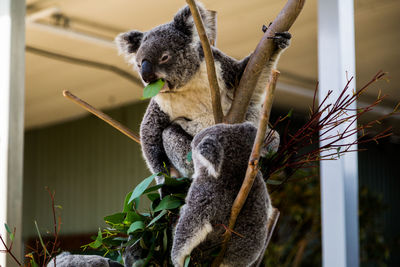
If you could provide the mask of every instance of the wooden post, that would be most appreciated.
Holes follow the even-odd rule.
[[[23,134],[24,108],[25,52],[25,0],[2,0],[0,3],[0,30],[2,37],[0,44],[0,56],[1,60],[0,65],[0,233],[4,238],[6,234],[4,223],[8,223],[10,227],[17,227],[17,233],[14,241],[13,250],[18,257],[23,255],[21,240],[22,224],[22,201],[23,197],[22,193],[23,183]],[[16,266],[11,258],[6,258],[5,253],[0,253],[0,264],[2,267],[6,266]]]

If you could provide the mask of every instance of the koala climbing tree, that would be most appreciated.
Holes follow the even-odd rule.
[[[182,175],[190,177],[193,173],[193,165],[184,160],[190,149],[190,143],[195,135],[205,128],[221,121],[221,111],[226,115],[222,120],[227,123],[235,123],[247,120],[257,127],[265,87],[269,79],[270,71],[275,66],[281,52],[288,46],[290,35],[286,32],[294,21],[301,10],[305,1],[297,0],[289,0],[284,9],[275,21],[268,28],[262,40],[252,55],[239,62],[225,55],[218,49],[209,47],[208,38],[215,39],[215,23],[213,16],[201,6],[197,7],[194,1],[187,1],[189,6],[182,9],[169,24],[162,25],[146,33],[135,31],[120,35],[117,40],[120,50],[139,71],[144,82],[148,84],[162,77],[166,82],[161,94],[157,95],[150,103],[141,127],[141,142],[146,160],[151,170],[156,173],[164,170],[164,162],[169,167],[175,166]],[[265,136],[268,120],[263,119],[263,133],[257,135],[258,148],[266,140]],[[248,192],[239,198],[239,207],[247,197]],[[174,69],[174,64],[178,61],[185,65]],[[165,44],[174,45],[176,49],[166,49]],[[206,81],[207,77],[215,82],[208,86]],[[230,231],[226,231],[224,238],[227,242]],[[214,88],[217,79],[221,88]],[[163,42],[158,41],[159,36],[166,38]],[[202,19],[206,29],[201,31]],[[271,132],[266,136],[273,137],[275,133]],[[175,94],[183,87],[182,94]],[[252,185],[255,177],[251,177],[252,181],[248,184]],[[220,261],[225,257],[221,252]],[[162,183],[162,175],[157,182]],[[254,168],[256,159],[251,162]],[[232,222],[228,228],[233,229]],[[169,142],[173,137],[175,142]],[[209,95],[211,90],[212,102]],[[270,94],[267,99],[272,99]],[[184,148],[180,152],[179,147]],[[213,265],[219,265],[218,261]]]
[[[213,115],[213,109],[207,77],[211,69],[216,71],[215,81],[218,80],[220,89],[221,100],[217,106],[222,108],[223,113],[228,114],[237,86],[251,56],[238,61],[228,56],[215,47],[211,47],[209,55],[214,57],[214,68],[207,68],[205,61],[206,49],[202,48],[194,22],[194,14],[199,13],[204,22],[205,30],[205,36],[211,39],[215,39],[216,32],[215,25],[215,18],[212,13],[199,4],[197,12],[192,12],[188,6],[184,7],[176,14],[171,22],[158,26],[146,32],[142,32],[134,30],[120,35],[115,39],[120,51],[138,71],[145,85],[153,83],[160,79],[164,80],[165,84],[161,91],[152,98],[142,121],[140,131],[142,150],[148,166],[153,173],[161,172],[172,167],[176,168],[183,176],[190,177],[193,172],[193,164],[184,160],[189,152],[191,139],[201,130],[215,124],[216,119]],[[276,47],[271,57],[261,70],[246,115],[245,120],[257,125],[266,86],[271,71],[276,65],[280,55],[288,47],[291,36],[288,32],[273,35],[273,41]],[[278,134],[271,134],[274,140],[279,138]],[[158,184],[163,183],[161,175],[157,180]]]

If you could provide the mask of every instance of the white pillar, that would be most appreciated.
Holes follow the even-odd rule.
[[[358,169],[357,152],[347,154],[335,161],[322,161],[320,165],[321,183],[322,233],[323,267],[359,267],[358,208]],[[319,102],[323,99],[329,90],[334,90],[333,94],[330,98],[332,103],[339,93],[347,83],[346,72],[348,77],[355,76],[355,51],[354,28],[354,11],[353,0],[319,0],[318,15],[318,55],[320,88],[319,93]],[[351,142],[355,137],[342,141],[346,143]],[[351,86],[355,88],[355,77]],[[357,105],[354,103],[353,108]]]
[[[25,53],[25,0],[0,0],[0,31],[1,35],[0,50],[0,233],[4,238],[6,235],[4,224],[6,221],[10,227],[17,227],[17,232],[13,247],[13,251],[18,258],[22,259],[22,247],[21,243],[22,221],[22,212],[23,152],[24,93],[25,67],[24,63]],[[17,266],[9,257],[6,258],[4,253],[0,253],[0,266],[7,266]]]

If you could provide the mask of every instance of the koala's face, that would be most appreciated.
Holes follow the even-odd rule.
[[[176,14],[172,22],[159,26],[147,32],[133,31],[121,34],[116,38],[116,42],[121,53],[125,55],[127,59],[138,71],[145,85],[160,79],[166,80],[166,89],[175,90],[185,85],[197,71],[202,60],[199,53],[200,45],[198,37],[189,8],[185,7]],[[206,25],[207,32],[210,38],[215,38],[215,17],[213,17],[211,12],[206,11],[203,7],[199,6],[201,14]]]
[[[250,122],[229,125],[227,124],[218,124],[205,129],[195,136],[192,142],[192,155],[194,163],[195,172],[202,168],[207,170],[208,174],[217,177],[222,173],[233,173],[238,176],[242,172],[246,172],[248,161],[257,131],[255,127]]]

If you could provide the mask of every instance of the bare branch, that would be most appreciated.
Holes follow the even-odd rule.
[[[267,88],[266,93],[266,97],[264,103],[260,121],[259,123],[257,132],[249,162],[245,178],[238,194],[234,202],[232,207],[231,214],[229,222],[229,229],[234,229],[235,224],[238,216],[246,200],[254,182],[256,176],[259,170],[258,167],[258,163],[260,156],[260,150],[262,145],[264,141],[274,96],[275,92],[276,83],[280,73],[276,70],[272,70],[270,81]],[[224,235],[224,240],[221,251],[217,258],[214,261],[212,266],[219,266],[221,263],[231,236],[231,231],[226,231]]]
[[[86,110],[93,114],[104,121],[124,134],[139,144],[140,144],[140,138],[138,134],[136,134],[126,127],[120,123],[116,121],[109,116],[98,110],[86,102],[77,97],[67,90],[63,90],[63,96],[70,100],[71,100],[82,107]]]
[[[281,11],[273,22],[268,28],[263,37],[257,46],[248,63],[236,91],[234,100],[228,113],[224,120],[227,123],[236,123],[244,121],[246,112],[255,87],[262,70],[266,65],[272,54],[275,48],[273,41],[269,38],[274,36],[276,32],[281,32],[288,31],[298,16],[304,6],[305,0],[289,0],[285,6]]]
[[[196,4],[194,0],[186,0],[187,4],[189,5],[198,34],[200,38],[201,43],[204,53],[205,60],[207,69],[207,73],[210,86],[210,93],[212,102],[214,119],[215,124],[221,123],[223,119],[223,115],[221,103],[220,91],[216,74],[214,60],[209,41],[200,15]]]

